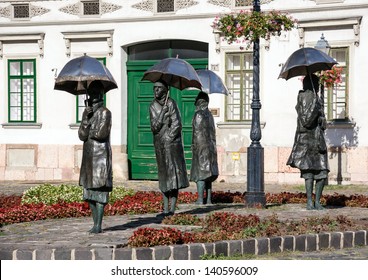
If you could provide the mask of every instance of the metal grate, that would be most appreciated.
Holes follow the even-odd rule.
[[[13,5],[13,17],[16,18],[29,18],[29,4],[15,4],[17,5]]]
[[[157,13],[171,12],[175,11],[175,1],[173,0],[157,0]]]
[[[83,2],[83,15],[99,15],[100,13],[100,8],[99,1],[86,1],[88,2]]]

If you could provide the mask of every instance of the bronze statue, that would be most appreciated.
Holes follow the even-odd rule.
[[[154,83],[154,99],[151,103],[149,109],[150,113],[151,129],[153,134],[155,151],[158,170],[159,189],[163,194],[164,210],[163,215],[174,214],[176,206],[179,189],[185,188],[189,186],[183,147],[182,136],[182,127],[180,113],[176,103],[173,99],[168,96],[168,85],[162,81]],[[169,211],[169,201],[171,197],[171,205]]]
[[[80,174],[79,183],[83,188],[83,199],[88,202],[91,210],[94,224],[89,233],[98,233],[102,232],[102,221],[104,213],[104,208],[109,200],[109,194],[112,190],[113,186],[112,177],[112,155],[110,143],[110,133],[112,122],[111,117],[111,113],[108,109],[104,107],[103,102],[104,89],[102,83],[98,81],[93,81],[88,88],[88,105],[84,110],[81,123],[78,132],[80,140],[83,141],[83,154]]]
[[[319,78],[313,74],[304,78],[303,83],[303,90],[299,91],[296,108],[298,116],[297,121],[297,126],[294,143],[291,154],[287,162],[288,165],[300,169],[301,177],[305,179],[305,183],[307,198],[307,209],[311,210],[315,209],[320,210],[324,209],[320,202],[324,186],[329,172],[327,148],[324,136],[324,131],[326,127],[326,122],[323,110],[322,101],[318,95],[319,85]],[[315,203],[313,203],[312,197],[314,182],[315,180]]]
[[[208,108],[209,98],[207,94],[203,92],[200,92],[195,101],[196,110],[192,122],[192,163],[190,176],[190,180],[196,182],[198,195],[197,204],[203,205],[204,201],[204,192],[206,192],[206,204],[212,204],[211,196],[212,188],[212,182],[216,180],[219,174],[218,169],[217,157],[216,136],[215,126],[213,117]]]

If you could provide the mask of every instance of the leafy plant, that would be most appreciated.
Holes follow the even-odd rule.
[[[45,204],[50,205],[62,202],[70,203],[75,202],[83,202],[83,188],[80,186],[63,184],[59,185],[43,184],[44,185],[35,186],[25,191],[22,197],[22,204],[36,204],[41,203]],[[113,190],[110,194],[110,203],[123,199],[125,196],[134,194],[134,190],[119,186],[113,188]]]

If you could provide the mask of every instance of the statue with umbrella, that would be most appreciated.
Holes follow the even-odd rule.
[[[196,88],[201,89],[202,85],[196,72],[192,66],[184,60],[177,58],[168,58],[162,60],[153,66],[144,73],[142,80],[147,80],[153,82],[154,99],[151,103],[149,109],[151,128],[153,135],[158,173],[159,188],[163,195],[163,200],[164,204],[163,215],[171,215],[175,212],[178,194],[178,191],[189,186],[183,147],[182,134],[182,126],[180,113],[177,104],[169,95],[169,87],[171,86],[182,90],[186,88]]]
[[[301,176],[305,181],[305,185],[307,197],[307,210],[322,210],[324,209],[320,201],[325,183],[329,172],[328,158],[326,142],[324,136],[324,131],[326,128],[326,120],[324,115],[323,96],[323,87],[320,96],[318,94],[320,87],[319,77],[313,73],[318,71],[329,70],[337,63],[333,58],[322,52],[314,48],[301,48],[293,53],[282,67],[279,78],[287,79],[298,76],[305,76],[303,80],[303,89],[298,92],[296,110],[298,115],[297,120],[297,126],[293,146],[287,164],[300,170]],[[312,196],[314,184],[315,184],[315,201],[313,202]]]
[[[103,105],[103,95],[111,89],[117,88],[117,85],[109,70],[100,62],[96,59],[86,55],[73,59],[65,65],[56,79],[54,89],[66,91],[75,95],[86,94],[87,98],[85,102],[86,106],[78,132],[80,140],[83,141],[83,153],[80,171],[79,185],[83,186],[83,199],[88,202],[92,213],[93,225],[89,232],[92,233],[98,233],[102,232],[102,221],[104,213],[104,209],[109,200],[109,194],[112,190],[113,186],[112,175],[112,155],[110,141],[110,134],[112,122],[111,117],[111,112]]]
[[[212,184],[218,177],[219,173],[217,157],[216,130],[213,116],[212,115],[208,108],[210,94],[222,94],[227,95],[229,92],[222,80],[215,72],[206,69],[196,70],[202,84],[202,89],[197,96],[194,104],[196,107],[192,122],[192,162],[190,174],[190,180],[196,183],[198,195],[197,204],[201,205],[205,203],[208,205],[212,204],[211,193],[212,195]]]

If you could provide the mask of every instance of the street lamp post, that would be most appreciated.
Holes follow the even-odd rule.
[[[251,106],[252,112],[252,119],[250,135],[251,143],[247,150],[247,190],[245,194],[245,200],[246,206],[251,207],[260,206],[264,207],[266,203],[264,188],[264,150],[260,143],[261,138],[260,115],[261,104],[259,94],[259,76],[260,72],[259,53],[259,38],[253,42],[253,94]],[[253,10],[257,12],[261,10],[259,0],[253,0]]]

